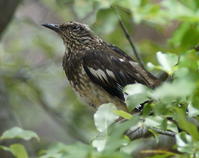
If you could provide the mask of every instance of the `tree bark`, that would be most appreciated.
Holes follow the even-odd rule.
[[[1,38],[4,31],[11,20],[14,14],[17,7],[22,0],[0,0],[0,38]]]
[[[13,126],[15,120],[13,120],[13,116],[11,113],[8,94],[6,91],[6,89],[4,86],[4,81],[2,80],[0,80],[0,135],[6,130],[9,128]],[[3,33],[7,27],[13,16],[18,5],[22,0],[0,0],[0,40],[3,34]],[[0,150],[0,157],[5,158],[12,158],[13,156],[8,152],[6,152],[2,150]],[[7,144],[6,140],[5,142],[0,142],[0,145]]]

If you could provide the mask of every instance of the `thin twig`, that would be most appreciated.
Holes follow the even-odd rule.
[[[153,127],[148,128],[151,129],[159,134],[173,137],[177,134],[176,133],[171,131],[165,130],[163,130]]]
[[[127,39],[130,44],[134,54],[137,60],[141,67],[145,68],[144,65],[144,64],[136,49],[135,45],[134,45],[130,35],[129,34],[124,24],[121,19],[120,15],[117,9],[117,8],[112,6],[114,9],[118,18],[119,22],[120,25]]]
[[[161,135],[163,135],[173,137],[177,134],[176,133],[171,131],[165,130],[166,131],[153,127],[151,127],[149,128],[141,126],[142,127],[137,127],[137,128],[133,130],[129,129],[126,133],[126,134],[131,140],[135,140],[136,139],[148,137],[152,135],[152,134],[150,130],[152,130]]]

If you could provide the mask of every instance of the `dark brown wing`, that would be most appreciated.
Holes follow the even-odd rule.
[[[132,60],[131,58],[118,48],[113,46],[111,46],[106,49],[100,50],[91,50],[87,52],[83,59],[83,66],[87,74],[93,82],[103,88],[110,94],[114,96],[116,96],[122,100],[124,100],[124,96],[122,91],[125,86],[129,84],[136,83],[140,83],[148,86],[151,87],[149,79],[153,78],[153,76],[140,67],[139,64]]]

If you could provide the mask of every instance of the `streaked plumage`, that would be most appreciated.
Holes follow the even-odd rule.
[[[57,32],[62,38],[66,47],[65,55],[63,61],[63,67],[70,84],[79,95],[90,105],[97,107],[101,104],[111,102],[121,109],[127,110],[124,104],[124,98],[123,89],[126,85],[134,83],[140,83],[145,85],[151,88],[153,88],[160,84],[160,81],[151,74],[142,68],[139,64],[126,54],[119,48],[105,42],[91,31],[86,25],[80,23],[74,22],[70,22],[60,25],[45,24],[45,26]]]

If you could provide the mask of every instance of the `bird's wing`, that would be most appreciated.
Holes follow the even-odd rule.
[[[83,66],[87,74],[92,81],[96,84],[103,88],[110,94],[113,96],[116,96],[122,100],[124,100],[123,89],[126,85],[134,83],[140,83],[149,86],[149,83],[145,76],[143,76],[143,73],[148,73],[140,67],[139,64],[134,61],[128,56],[125,54],[116,52],[114,49],[108,48],[109,49],[99,50],[89,50],[83,58]],[[120,51],[119,47],[117,51]],[[143,71],[142,73],[139,71]],[[117,48],[116,46],[115,49]]]

